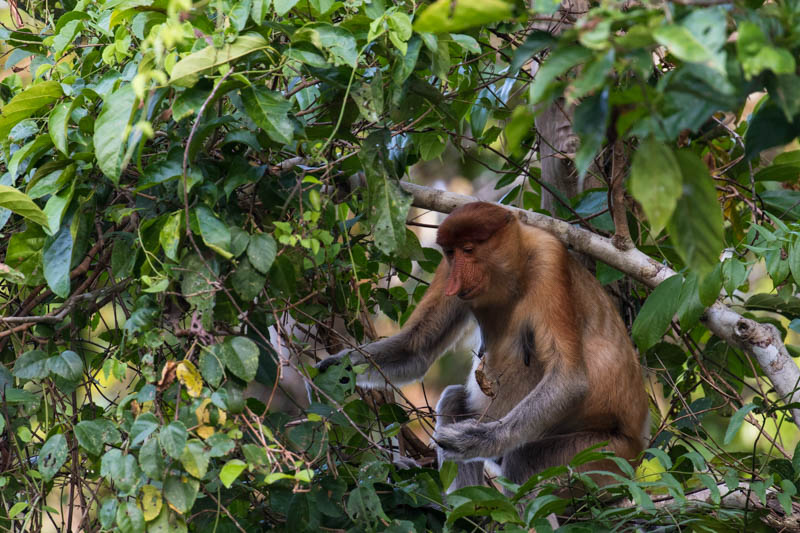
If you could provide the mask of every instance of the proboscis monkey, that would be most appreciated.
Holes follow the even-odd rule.
[[[484,342],[467,383],[446,387],[437,405],[436,442],[440,462],[454,459],[460,468],[451,490],[483,482],[483,461],[496,461],[505,477],[518,484],[545,468],[566,463],[578,452],[602,441],[619,456],[633,461],[647,444],[648,402],[637,357],[619,313],[597,280],[571,256],[556,236],[523,224],[508,210],[496,204],[477,202],[458,207],[439,227],[437,241],[445,255],[426,294],[398,334],[363,346],[357,351],[346,350],[318,364],[321,371],[348,354],[354,364],[364,363],[366,353],[374,364],[357,378],[359,386],[385,386],[384,376],[396,385],[420,379],[436,358],[446,351],[472,316],[477,321]],[[612,461],[587,464],[588,469],[618,470]]]

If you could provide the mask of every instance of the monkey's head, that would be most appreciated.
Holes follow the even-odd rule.
[[[450,268],[445,291],[446,296],[456,295],[463,300],[471,300],[485,293],[492,284],[492,274],[499,274],[491,267],[498,263],[494,253],[503,240],[498,237],[514,218],[513,214],[508,210],[495,204],[484,202],[474,202],[460,207],[453,211],[439,227],[436,241],[442,248]]]

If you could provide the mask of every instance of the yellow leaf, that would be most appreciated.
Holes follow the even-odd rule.
[[[161,492],[159,489],[151,485],[145,485],[142,489],[141,499],[140,501],[145,521],[150,521],[156,518],[159,514],[162,508],[163,502]]]
[[[199,397],[202,392],[203,384],[202,377],[194,364],[187,360],[183,360],[177,365],[176,374],[181,384],[185,386],[189,395],[194,398]]]

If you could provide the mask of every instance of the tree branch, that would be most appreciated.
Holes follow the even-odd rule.
[[[703,320],[711,331],[730,345],[736,346],[755,359],[771,381],[778,395],[787,403],[800,402],[798,387],[800,383],[800,370],[789,355],[776,328],[769,324],[760,323],[743,317],[719,301],[706,309]],[[537,213],[505,206],[516,213],[524,223],[550,232],[577,251],[588,255],[609,265],[652,288],[676,274],[674,270],[656,261],[635,248],[620,250],[608,239],[563,221]],[[468,196],[429,188],[406,182],[400,182],[404,189],[413,195],[413,206],[448,214],[457,207],[478,199]],[[800,422],[800,409],[795,408],[790,410],[796,424]]]

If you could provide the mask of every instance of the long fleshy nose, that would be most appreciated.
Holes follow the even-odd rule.
[[[457,251],[450,266],[450,270],[445,291],[445,296],[452,296],[457,294],[461,291],[462,281],[463,259]]]

